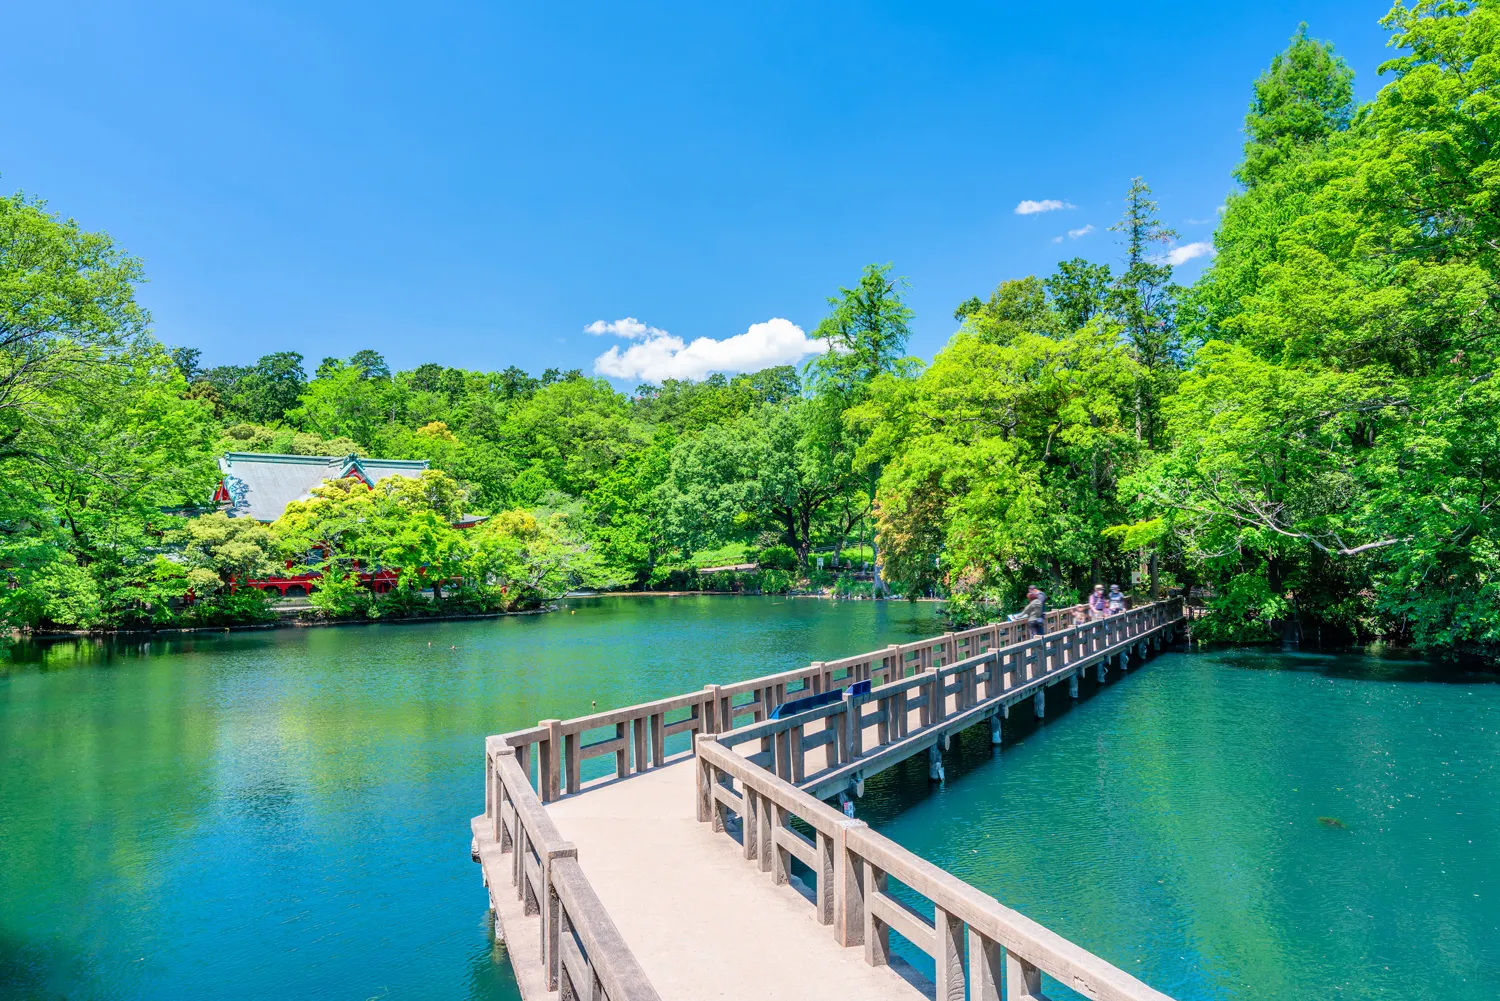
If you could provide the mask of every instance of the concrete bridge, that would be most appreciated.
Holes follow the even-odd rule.
[[[1025,623],[1000,623],[566,721],[554,720],[485,740],[485,813],[472,819],[473,855],[481,864],[496,922],[526,1001],[554,998],[620,1001],[831,998],[912,1001],[924,995],[943,1001],[1044,1001],[1042,974],[1095,1001],[1171,1001],[1168,997],[872,830],[825,800],[861,795],[868,777],[922,754],[934,782],[944,779],[942,752],[959,730],[983,725],[996,745],[1013,710],[1044,716],[1049,690],[1062,686],[1077,699],[1081,677],[1105,685],[1109,672],[1141,663],[1185,625],[1182,601],[1174,598],[1089,623],[1078,608],[1050,612],[1047,635],[1032,639]],[[891,930],[934,958],[935,982],[900,961],[889,948]],[[613,773],[584,782],[582,761],[613,755]],[[915,909],[889,889],[892,879],[931,905]]]

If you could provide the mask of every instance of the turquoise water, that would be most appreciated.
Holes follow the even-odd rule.
[[[162,642],[24,647],[0,680],[0,996],[31,998],[516,998],[511,972],[488,938],[483,890],[468,855],[467,819],[481,809],[481,735],[693,688],[935,633],[934,606],[717,597],[592,599],[560,614],[494,621],[217,635]],[[1178,999],[1381,998],[1488,1001],[1500,995],[1500,685],[1393,659],[1241,653],[1167,654],[1072,705],[1054,688],[1042,725],[1017,709],[998,756],[981,730],[964,735],[949,754],[947,785],[929,786],[923,760],[873,779],[858,813],[891,836]]]
[[[1165,654],[1085,698],[1072,709],[1054,688],[1039,726],[1024,707],[1013,711],[1015,741],[992,755],[986,733],[970,731],[950,755],[946,786],[928,787],[925,759],[871,785],[860,815],[891,837],[1177,999],[1412,999],[1494,1001],[1500,986],[1500,685],[1430,669],[1421,662],[1241,652]],[[1050,997],[1074,996],[1052,985]]]
[[[484,891],[468,853],[468,818],[482,810],[482,737],[553,715],[566,717],[670,694],[931,634],[937,629],[932,605],[713,597],[594,599],[550,615],[473,622],[201,635],[181,640],[20,648],[0,685],[0,998],[429,998],[516,999],[509,965],[489,942]]]

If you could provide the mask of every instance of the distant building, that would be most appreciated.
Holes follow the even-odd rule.
[[[252,453],[227,453],[218,460],[222,478],[212,500],[232,517],[249,517],[267,524],[277,520],[290,502],[311,499],[312,490],[329,480],[354,478],[371,486],[391,476],[417,478],[430,467],[426,460],[363,459],[351,454],[344,458]]]
[[[333,457],[251,453],[227,453],[218,460],[222,476],[212,502],[231,517],[247,517],[267,524],[278,519],[291,502],[311,499],[313,489],[330,480],[354,478],[370,487],[392,476],[417,478],[430,467],[426,460],[397,460],[362,458],[357,456]],[[315,589],[322,576],[315,571],[293,573],[297,568],[293,560],[286,561],[287,575],[243,582],[248,585],[288,597],[303,596]],[[397,573],[379,567],[360,570],[361,581],[377,593],[389,592],[396,583]],[[480,517],[466,516],[455,523],[455,527],[468,528],[485,520]]]

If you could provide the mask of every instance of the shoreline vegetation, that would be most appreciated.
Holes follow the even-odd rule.
[[[1500,155],[1485,138],[1500,125],[1500,10],[1485,3],[1419,1],[1385,16],[1393,51],[1373,100],[1355,102],[1352,71],[1331,45],[1299,30],[1250,87],[1244,154],[1211,235],[1212,262],[1189,288],[1173,280],[1184,246],[1140,177],[1127,184],[1114,264],[1075,258],[956,304],[953,335],[930,362],[906,354],[913,314],[892,264],[872,264],[834,295],[812,335],[834,348],[801,366],[640,386],[628,394],[579,371],[468,370],[429,363],[397,372],[373,349],[316,363],[282,350],[241,366],[161,343],[134,294],[146,270],[114,242],[21,193],[0,199],[0,627],[31,632],[217,627],[273,622],[271,598],[247,583],[290,572],[316,582],[306,599],[322,619],[379,621],[539,609],[571,590],[787,592],[818,585],[851,597],[941,597],[955,627],[1020,607],[1028,585],[1040,585],[1054,608],[1080,602],[1096,583],[1209,596],[1194,631],[1208,642],[1367,643],[1494,656],[1500,640],[1500,217],[1493,210]],[[426,460],[421,478],[326,481],[267,525],[215,510],[216,457],[231,452]]]

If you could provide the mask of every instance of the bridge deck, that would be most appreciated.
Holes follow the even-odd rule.
[[[635,777],[594,787],[546,806],[562,835],[577,845],[581,866],[645,972],[664,1000],[840,998],[849,1001],[911,1001],[913,970],[866,965],[861,949],[841,948],[794,887],[773,885],[707,824],[697,822],[694,809],[695,759],[687,758]]]

